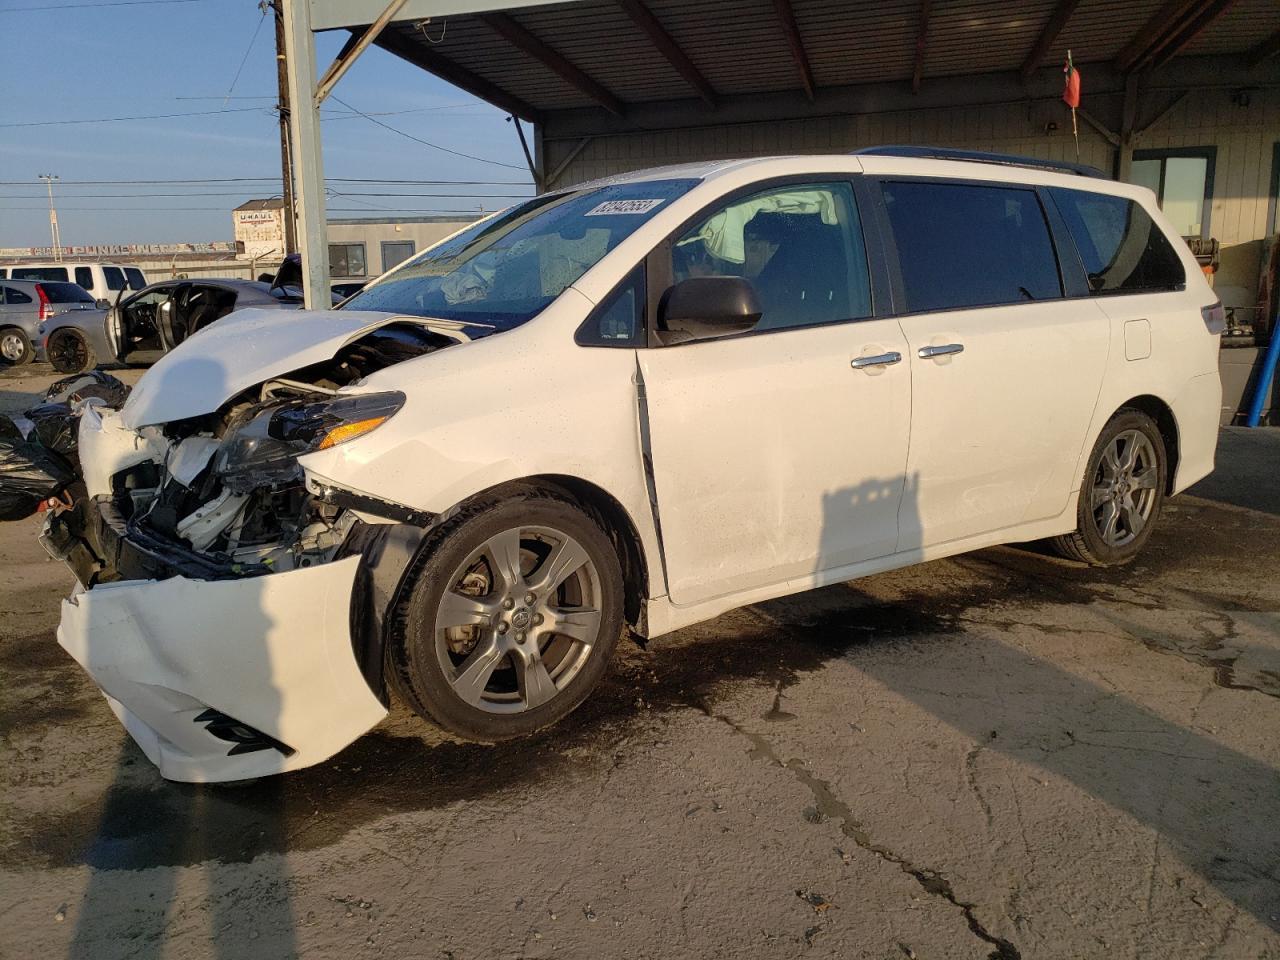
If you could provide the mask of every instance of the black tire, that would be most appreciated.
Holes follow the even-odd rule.
[[[55,331],[49,338],[47,349],[47,360],[55,371],[64,374],[76,374],[95,367],[97,362],[94,352],[81,332],[72,328],[64,328]]]
[[[500,499],[470,504],[435,531],[408,575],[406,588],[392,615],[387,672],[396,693],[425,719],[464,739],[492,742],[528,735],[562,719],[582,703],[606,671],[622,628],[624,592],[621,567],[614,546],[598,520],[557,493],[529,486]],[[537,528],[567,537],[585,553],[590,565],[575,566],[561,585],[553,590],[555,607],[538,606],[518,597],[514,610],[498,611],[492,625],[456,627],[463,632],[463,650],[455,651],[449,639],[458,633],[437,629],[441,603],[463,569],[478,578],[477,597],[491,604],[510,599],[487,559],[480,559],[480,573],[467,566],[493,538],[518,528]],[[563,591],[582,589],[580,609],[598,612],[594,641],[584,644],[541,627],[517,631],[519,611],[564,610],[574,606]],[[501,665],[476,687],[486,708],[469,702],[454,688],[483,646],[495,651],[502,642],[510,649],[494,660]],[[559,668],[564,683],[544,702],[533,704],[525,689],[527,673],[518,667],[530,650],[546,668],[545,677]],[[554,549],[525,529],[520,536],[522,568],[531,582],[537,580]],[[515,697],[510,706],[492,704],[487,698]],[[499,689],[504,681],[516,689]]]
[[[11,327],[0,328],[0,341],[4,342],[6,349],[5,353],[0,353],[0,360],[4,360],[14,366],[20,366],[31,362],[34,358],[34,350],[27,334],[19,327]]]
[[[1167,453],[1161,433],[1153,419],[1142,411],[1123,409],[1114,416],[1102,430],[1089,456],[1077,504],[1077,528],[1072,533],[1052,538],[1048,544],[1063,557],[1097,566],[1114,566],[1130,562],[1147,542],[1162,510],[1168,478]],[[1099,499],[1094,493],[1113,486],[1104,459],[1118,442],[1127,449],[1127,444],[1121,438],[1136,434],[1146,439],[1153,462],[1143,468],[1143,487],[1127,483],[1121,488],[1128,493],[1130,506],[1135,504],[1134,495],[1145,496],[1143,491],[1150,490],[1149,505],[1143,509],[1134,508],[1139,516],[1130,520],[1125,517],[1133,512],[1124,507],[1124,496]],[[1146,473],[1149,469],[1154,486],[1146,486]],[[1140,516],[1142,522],[1135,533],[1132,528]],[[1107,523],[1114,513],[1116,518],[1110,528]],[[1103,532],[1108,529],[1114,532],[1110,539]],[[1148,456],[1137,443],[1141,456]]]

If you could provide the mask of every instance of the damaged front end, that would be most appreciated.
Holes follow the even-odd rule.
[[[58,640],[97,681],[130,733],[167,778],[194,781],[234,780],[297,769],[326,759],[385,717],[384,624],[403,576],[434,517],[308,476],[299,458],[363,437],[396,415],[406,399],[400,392],[350,390],[373,370],[463,340],[424,330],[382,328],[344,347],[330,360],[245,389],[207,414],[131,429],[125,412],[90,406],[81,418],[80,441],[86,496],[48,518],[42,540],[51,554],[68,562],[79,585],[64,605]]]

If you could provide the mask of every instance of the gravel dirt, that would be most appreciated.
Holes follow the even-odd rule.
[[[760,958],[1280,958],[1280,431],[1226,431],[1216,477],[1170,504],[1145,554],[1129,567],[1105,572],[1053,559],[1031,548],[997,548],[753,606],[639,647],[626,642],[604,687],[568,721],[531,739],[493,747],[450,741],[399,707],[381,726],[321,767],[240,787],[196,787],[163,782],[53,636],[70,573],[42,556],[34,520],[0,526],[0,958],[433,958],[563,957]],[[0,399],[11,408],[51,380],[0,374]]]

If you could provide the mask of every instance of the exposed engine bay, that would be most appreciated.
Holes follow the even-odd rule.
[[[51,518],[45,537],[51,549],[68,560],[84,586],[139,576],[136,570],[121,569],[108,541],[124,535],[200,555],[208,564],[201,575],[235,577],[288,571],[328,562],[338,556],[363,514],[368,519],[395,522],[420,520],[409,509],[338,491],[309,492],[299,456],[350,440],[377,427],[399,409],[405,398],[399,392],[341,393],[341,388],[357,383],[380,369],[466,341],[465,334],[406,321],[381,326],[344,346],[330,359],[267,381],[234,396],[212,413],[141,429],[148,452],[109,477],[110,493],[98,492],[96,502]],[[97,518],[108,530],[89,530]]]

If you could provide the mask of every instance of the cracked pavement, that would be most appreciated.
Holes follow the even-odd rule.
[[[1219,475],[1170,504],[1145,555],[1124,570],[1095,571],[1024,548],[997,548],[746,608],[640,648],[626,643],[605,686],[567,722],[528,740],[488,747],[450,741],[402,710],[324,766],[238,788],[203,788],[162,782],[52,636],[69,575],[42,557],[30,522],[0,526],[0,727],[4,738],[0,760],[0,958],[542,957],[1203,958],[1280,957],[1280,503],[1257,480],[1280,475],[1280,431],[1227,431]]]

